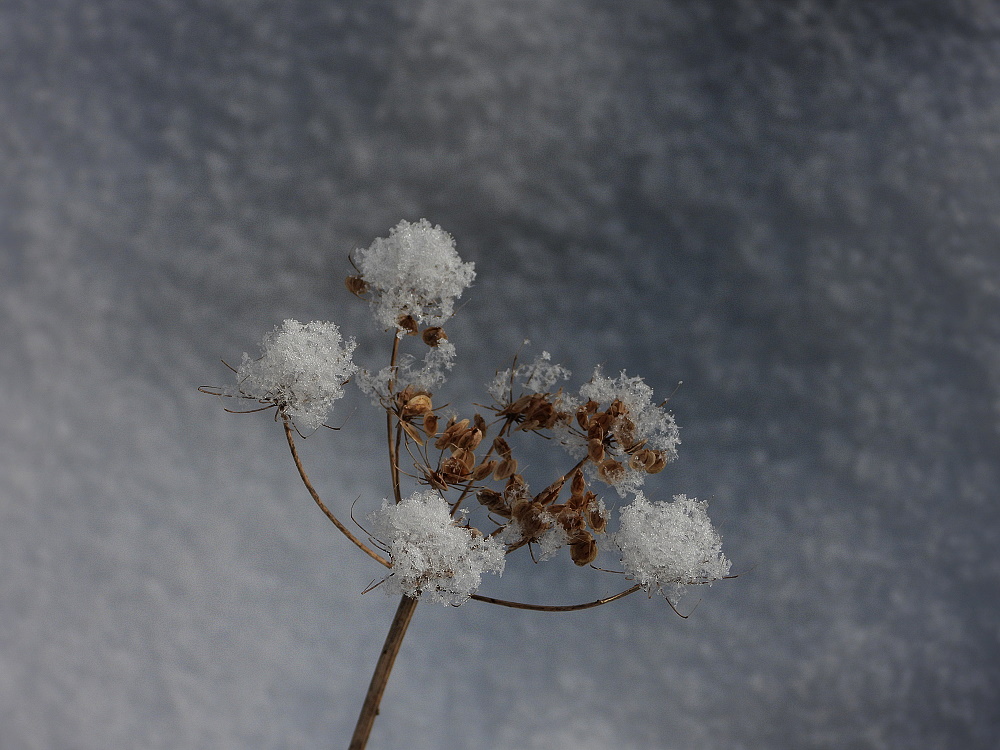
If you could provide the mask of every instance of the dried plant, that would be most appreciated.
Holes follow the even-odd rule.
[[[365,748],[390,672],[416,605],[421,599],[457,607],[470,599],[503,606],[550,612],[581,610],[609,603],[639,590],[662,595],[673,610],[685,587],[729,577],[730,566],[703,503],[679,494],[670,502],[650,502],[640,488],[648,475],[658,473],[677,456],[679,433],[673,417],[640,377],[606,377],[599,367],[575,393],[560,387],[571,375],[544,352],[527,365],[515,361],[487,384],[490,404],[464,414],[442,408],[437,394],[457,356],[444,328],[458,299],[475,277],[473,264],[460,261],[452,236],[425,221],[401,223],[351,259],[357,273],[346,278],[347,289],[370,304],[376,321],[393,333],[389,365],[377,371],[361,370],[351,359],[356,346],[334,323],[286,321],[263,339],[260,358],[243,355],[234,386],[200,389],[217,396],[254,401],[253,412],[274,409],[302,481],[319,508],[353,544],[388,570],[377,586],[401,599],[366,696],[350,748]],[[363,541],[330,510],[308,478],[294,440],[321,428],[352,378],[385,414],[387,452],[392,495],[368,516],[370,530]],[[539,562],[565,552],[578,567],[592,567],[601,549],[614,551],[631,586],[612,596],[570,606],[507,601],[477,593],[484,573],[502,574],[506,556],[523,547]],[[544,447],[566,452],[566,471],[532,488],[520,470],[524,453]],[[630,503],[618,507],[619,529],[607,531],[613,514],[603,493],[611,486],[620,500],[632,496]],[[419,487],[408,496],[403,495],[404,476]],[[405,345],[416,349],[419,356],[401,351]]]

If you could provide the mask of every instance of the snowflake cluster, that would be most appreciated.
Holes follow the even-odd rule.
[[[548,391],[559,381],[569,379],[571,372],[564,366],[551,363],[551,355],[546,351],[542,351],[531,364],[520,365],[497,372],[495,378],[487,385],[487,389],[491,396],[498,402],[503,402],[510,397],[514,385],[520,386],[525,393],[540,393]]]
[[[506,546],[493,538],[483,536],[472,529],[457,525],[450,513],[450,506],[435,490],[414,493],[396,505],[385,499],[381,508],[371,515],[375,533],[388,547],[393,569],[383,584],[389,594],[403,594],[449,605],[459,605],[468,599],[479,587],[483,572],[503,574]]]
[[[352,339],[343,340],[336,323],[314,321],[304,325],[290,318],[263,338],[260,358],[253,359],[245,352],[236,374],[237,389],[227,389],[227,394],[274,404],[301,430],[312,431],[320,427],[326,420],[334,403],[344,395],[343,385],[358,370],[351,358],[357,343]]]
[[[721,552],[721,538],[712,525],[706,511],[707,503],[681,495],[674,496],[673,502],[649,502],[642,492],[638,492],[633,502],[620,510],[620,529],[612,536],[621,553],[621,561],[627,573],[649,593],[658,592],[669,598],[679,596],[685,585],[705,583],[720,579],[729,574],[731,563]]]
[[[474,264],[461,261],[452,237],[438,226],[433,227],[425,218],[415,223],[402,221],[391,230],[388,238],[378,238],[366,249],[356,250],[356,262],[362,278],[373,295],[372,303],[376,319],[387,328],[396,328],[399,336],[403,336],[407,329],[399,323],[401,319],[409,315],[418,325],[439,326],[452,316],[454,303],[475,278]]]

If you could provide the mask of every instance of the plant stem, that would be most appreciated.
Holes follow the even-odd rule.
[[[413,616],[418,600],[404,595],[401,600],[387,635],[367,692],[350,745],[348,750],[365,750],[375,719],[379,712],[380,702],[408,626]]]

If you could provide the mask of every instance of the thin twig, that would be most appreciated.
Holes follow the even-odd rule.
[[[472,599],[489,603],[513,608],[537,611],[558,612],[575,611],[587,609],[602,605],[625,597],[639,590],[641,586],[637,584],[630,588],[612,596],[586,603],[571,605],[544,605],[530,604],[499,599],[476,594],[471,595]]]
[[[287,440],[295,465],[304,484],[315,502],[329,519],[350,541],[375,560],[387,568],[391,567],[391,563],[383,557],[371,549],[353,534],[328,508],[324,503],[310,481],[305,471],[296,447],[292,433],[292,429],[286,419],[283,424]]]

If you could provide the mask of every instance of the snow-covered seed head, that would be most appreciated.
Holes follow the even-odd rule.
[[[336,324],[327,322],[312,322],[305,324],[289,319],[264,337],[261,345],[262,355],[254,360],[246,352],[236,374],[238,385],[230,394],[274,404],[299,430],[314,431],[325,422],[334,403],[344,395],[343,385],[358,370],[351,358],[357,343],[352,339],[343,340]]]
[[[505,562],[505,545],[493,538],[484,536],[473,529],[457,525],[445,500],[434,489],[415,493],[396,504],[384,499],[381,509],[371,515],[375,533],[388,547],[392,569],[384,584],[387,593],[422,598],[448,605],[458,605],[464,602],[479,588],[483,572],[502,574]]]
[[[732,563],[721,553],[721,538],[709,520],[706,510],[707,504],[681,495],[674,496],[673,502],[649,502],[642,492],[637,492],[634,501],[620,510],[621,528],[611,536],[621,552],[621,561],[627,573],[649,593],[657,592],[672,600],[679,596],[685,585],[711,582],[727,576]]]
[[[402,221],[391,230],[388,238],[377,238],[368,248],[355,251],[357,266],[371,296],[373,311],[378,322],[387,328],[395,328],[400,336],[411,332],[416,334],[416,326],[439,326],[452,316],[455,302],[475,278],[474,264],[462,262],[456,250],[453,238],[438,226],[432,226],[425,218],[415,223]]]

